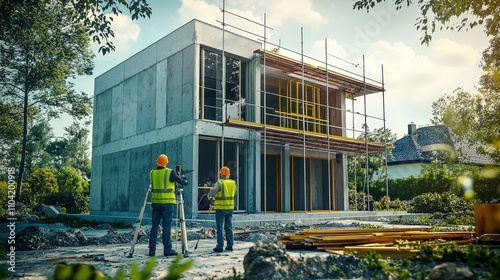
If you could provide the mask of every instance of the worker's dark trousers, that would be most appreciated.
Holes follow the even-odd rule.
[[[149,242],[149,253],[155,253],[157,240],[158,227],[161,219],[162,221],[162,238],[164,249],[164,254],[169,253],[172,249],[172,245],[170,236],[171,234],[171,224],[173,216],[175,209],[175,204],[152,204],[153,211],[152,212],[152,225]]]
[[[224,249],[224,237],[223,228],[226,236],[227,247],[233,248],[234,238],[232,223],[233,210],[216,210],[215,213],[216,218],[217,238],[217,249]]]

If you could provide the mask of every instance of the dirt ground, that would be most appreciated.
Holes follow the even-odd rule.
[[[59,262],[74,263],[83,263],[92,265],[104,274],[113,278],[120,267],[124,267],[129,271],[129,266],[133,261],[139,265],[139,269],[143,269],[148,259],[148,244],[137,244],[132,258],[127,258],[130,248],[130,244],[110,245],[105,245],[78,247],[62,247],[54,249],[30,251],[20,251],[16,253],[16,262],[15,273],[9,272],[8,279],[52,279],[54,269]],[[234,276],[233,267],[238,275],[244,273],[243,260],[248,251],[254,244],[253,242],[235,241],[233,252],[216,253],[212,251],[216,241],[212,239],[201,239],[196,250],[194,250],[197,240],[188,241],[188,258],[194,261],[194,266],[183,275],[185,279],[219,279]],[[168,257],[158,256],[157,265],[150,279],[159,279],[167,274],[170,265],[174,257]],[[328,252],[294,251],[288,253],[295,257],[304,256],[311,257],[317,255],[327,257]],[[102,254],[106,257],[104,261],[84,260],[77,258],[87,254]],[[174,249],[178,252],[182,251],[180,242],[174,242]],[[157,248],[158,253],[162,250],[161,243]]]

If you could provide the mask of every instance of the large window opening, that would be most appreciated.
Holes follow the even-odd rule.
[[[265,95],[266,109],[262,111],[266,114],[265,118],[267,124],[274,125],[286,128],[326,134],[328,122],[327,117],[326,92],[320,88],[313,85],[304,83],[291,79],[271,76],[267,78],[267,91]]]
[[[207,120],[223,121],[223,99],[226,112],[226,118],[245,120],[245,80],[247,63],[233,57],[226,55],[225,64],[225,99],[223,95],[223,63],[222,54],[204,49],[201,49],[200,100],[200,110],[199,118]]]
[[[279,154],[267,154],[264,159],[264,155],[261,155],[261,163],[265,160],[267,161],[266,166],[266,176],[264,176],[264,172],[262,172],[261,181],[261,195],[262,193],[261,202],[261,211],[266,211],[281,212],[281,188],[280,178],[281,174],[280,169],[280,159]]]
[[[199,180],[198,185],[198,201],[202,200],[203,195],[208,193],[209,189],[216,183],[219,178],[218,170],[224,165],[229,167],[231,174],[230,179],[235,180],[237,187],[237,192],[235,200],[235,211],[242,211],[246,210],[247,189],[245,184],[246,168],[245,163],[247,154],[245,142],[232,141],[225,139],[223,146],[221,139],[203,138],[199,140],[199,151],[198,176]],[[200,204],[198,211],[204,211],[208,210],[208,205]],[[221,159],[224,154],[224,160]],[[222,154],[222,146],[224,150]]]
[[[334,203],[335,197],[333,183],[335,179],[331,177],[329,181],[328,173],[334,174],[333,169],[329,171],[328,161],[323,159],[310,158],[306,158],[305,165],[305,175],[304,172],[304,157],[292,156],[291,159],[290,173],[291,185],[291,211],[317,211],[334,209],[335,205]],[[333,161],[331,161],[329,166],[333,166]]]

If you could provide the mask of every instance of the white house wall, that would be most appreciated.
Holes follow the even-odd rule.
[[[387,167],[387,172],[389,176],[389,178],[394,179],[406,178],[411,176],[418,177],[420,176],[420,173],[423,168],[424,163],[407,163],[409,164],[405,164],[391,165]]]

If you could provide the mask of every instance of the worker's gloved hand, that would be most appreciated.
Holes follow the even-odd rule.
[[[210,207],[212,207],[214,205],[215,199],[214,197],[207,196],[207,199],[208,197]]]
[[[187,180],[185,175],[181,175],[180,178],[183,179],[183,186],[189,185],[188,184],[188,180]]]

